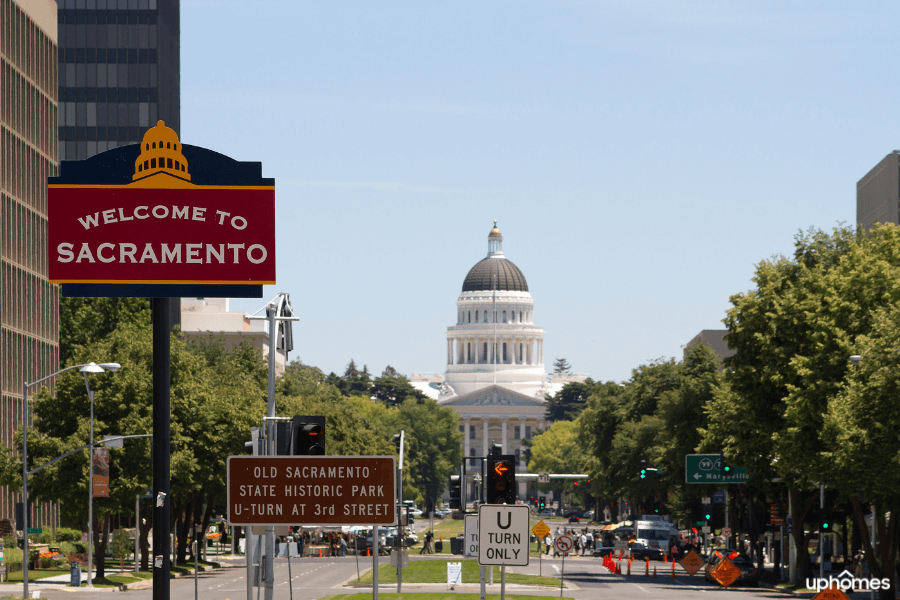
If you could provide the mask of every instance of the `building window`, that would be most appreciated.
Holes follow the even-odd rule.
[[[475,316],[475,321],[476,323],[479,322],[479,313],[476,309]]]
[[[471,311],[469,311],[468,314],[468,322],[471,323]],[[476,322],[477,320],[477,311],[476,313]]]
[[[519,323],[521,323],[523,319],[523,315],[522,311],[519,311]]]
[[[502,347],[502,360],[504,363],[507,362],[507,344],[503,342]]]
[[[463,433],[464,433],[465,429],[464,430],[464,425],[460,425],[459,427],[459,431]]]
[[[502,313],[502,322],[505,323],[507,322],[507,311],[504,310]]]
[[[514,426],[514,430],[513,439],[520,439],[520,426]]]
[[[483,345],[483,353],[482,360],[487,363],[488,357],[488,345],[486,341]]]
[[[518,463],[521,461],[520,454],[520,449],[516,449],[515,451],[516,463]]]
[[[469,434],[470,439],[476,439],[476,428],[474,425],[470,425],[470,429]],[[474,448],[472,451],[474,452]]]
[[[525,429],[525,439],[531,439],[531,426],[527,426],[526,424]]]

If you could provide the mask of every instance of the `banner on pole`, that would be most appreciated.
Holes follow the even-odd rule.
[[[109,449],[104,447],[93,448],[92,471],[92,485],[94,497],[109,497],[109,474],[110,456]]]

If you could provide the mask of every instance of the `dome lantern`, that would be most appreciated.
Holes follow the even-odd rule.
[[[497,220],[494,220],[494,226],[489,233],[488,240],[489,248],[488,257],[497,256],[502,256],[502,235],[497,226]]]

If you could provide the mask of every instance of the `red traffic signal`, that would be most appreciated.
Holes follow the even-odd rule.
[[[505,475],[510,469],[509,465],[505,462],[501,461],[496,463],[493,469],[496,474],[501,477]]]

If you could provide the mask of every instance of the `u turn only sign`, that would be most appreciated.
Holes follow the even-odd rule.
[[[529,507],[522,505],[480,505],[479,510],[479,530],[478,561],[480,565],[498,565],[527,566],[529,562]]]

